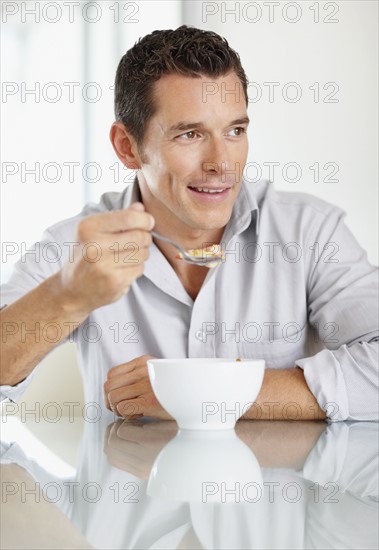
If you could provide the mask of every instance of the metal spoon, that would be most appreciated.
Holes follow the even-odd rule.
[[[195,265],[208,267],[210,268],[215,267],[224,260],[222,257],[209,255],[205,252],[203,256],[199,257],[195,257],[190,254],[179,245],[170,239],[154,231],[151,231],[152,236],[168,243],[175,247],[180,253],[182,255],[182,259],[187,262]]]

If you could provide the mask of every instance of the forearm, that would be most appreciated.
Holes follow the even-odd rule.
[[[254,404],[243,417],[247,419],[274,420],[324,420],[326,417],[325,413],[319,406],[315,397],[310,390],[305,380],[302,369],[296,367],[288,369],[266,369],[261,390]]]
[[[236,426],[236,433],[252,451],[256,457],[261,467],[268,468],[288,468],[301,469],[307,457],[316,444],[321,434],[325,432],[328,423],[313,420],[298,422],[289,421],[277,422],[264,421],[258,422],[238,422]]]
[[[1,370],[0,385],[14,385],[23,380],[30,373],[43,357],[69,335],[87,317],[87,313],[79,310],[67,294],[62,289],[60,281],[60,272],[46,280],[33,290],[17,301],[3,309],[0,314],[1,318]]]

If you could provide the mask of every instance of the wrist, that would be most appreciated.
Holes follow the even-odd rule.
[[[254,404],[247,412],[244,418],[249,419],[272,420],[325,420],[325,413],[319,406],[315,397],[310,390],[305,380],[303,371],[297,367],[285,369],[266,369],[261,389],[259,394]]]
[[[74,293],[63,283],[62,276],[62,272],[60,271],[48,279],[47,279],[46,283],[48,283],[51,296],[58,309],[60,309],[64,316],[68,316],[72,320],[80,322],[85,320],[91,312],[91,309],[83,303],[80,297],[80,293]]]

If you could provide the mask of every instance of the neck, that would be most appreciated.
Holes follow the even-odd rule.
[[[173,240],[186,250],[202,248],[214,244],[220,244],[224,231],[224,227],[212,229],[203,229],[190,227],[173,215],[163,204],[156,204],[145,185],[140,186],[141,192],[141,197],[147,211],[155,218],[156,223],[153,230]],[[154,242],[159,249],[173,268],[188,294],[189,294],[194,301],[209,271],[210,268],[192,265],[176,257],[178,253],[177,249],[171,245],[155,238]]]
[[[154,242],[166,258],[174,270],[188,294],[195,300],[209,271],[209,268],[201,266],[192,265],[176,257],[178,253],[175,247],[163,241],[154,238]],[[203,231],[199,237],[185,235],[179,238],[176,233],[173,237],[172,230],[166,229],[164,225],[157,225],[156,230],[163,235],[170,237],[187,250],[191,248],[200,248],[212,244],[219,244],[224,230],[222,229],[215,232],[207,232],[206,237]]]

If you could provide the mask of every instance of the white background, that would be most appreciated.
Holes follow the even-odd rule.
[[[249,2],[155,1],[137,2],[72,2],[2,2],[2,242],[11,244],[2,258],[3,282],[9,275],[13,264],[23,250],[38,240],[46,227],[78,212],[87,200],[97,201],[103,192],[122,189],[131,178],[117,161],[108,137],[113,117],[113,81],[118,62],[126,50],[141,36],[158,28],[174,28],[183,22],[218,32],[239,52],[249,80],[251,129],[248,178],[252,180],[261,172],[264,179],[270,176],[268,163],[280,163],[271,174],[277,188],[312,193],[340,206],[347,212],[347,222],[373,262],[378,263],[377,229],[378,73],[378,2],[371,1],[307,2]],[[36,174],[26,172],[36,168],[41,181],[35,182]],[[74,178],[70,172],[69,163],[80,163],[72,168]]]
[[[119,59],[138,38],[156,29],[173,28],[185,23],[219,32],[239,52],[250,83],[250,149],[249,162],[261,166],[264,179],[270,176],[266,162],[281,163],[274,171],[274,184],[279,189],[305,191],[339,205],[347,212],[347,222],[373,263],[378,263],[378,189],[377,185],[378,117],[378,5],[377,1],[297,2],[234,2],[167,1],[117,2],[113,1],[79,2],[28,2],[2,2],[2,101],[2,147],[1,234],[3,245],[15,253],[2,256],[1,269],[4,283],[21,251],[39,239],[45,227],[79,212],[86,201],[97,201],[103,192],[123,189],[127,175],[117,161],[107,135],[113,120],[113,82]],[[71,402],[81,384],[78,378],[57,378],[61,372],[57,362],[58,354],[67,353],[64,346],[49,357],[46,363],[57,367],[49,372],[47,399],[53,400],[51,381],[55,380],[61,400],[65,390]],[[284,165],[297,162],[302,171],[301,179],[293,183],[294,171],[285,172]],[[86,178],[93,181],[99,174],[89,162],[101,168],[101,176],[98,182],[85,181],[82,171],[87,166]],[[67,163],[80,163],[71,182]],[[45,393],[45,387],[37,377],[31,386]],[[36,167],[41,180],[35,183],[35,175],[24,172]],[[268,83],[278,83],[270,102]],[[333,167],[338,169],[333,182],[326,180]],[[314,167],[319,166],[319,182],[315,181]],[[72,365],[73,357],[71,349],[67,361]],[[299,101],[290,101],[300,92]],[[262,97],[254,102],[260,89]],[[252,179],[256,172],[249,172]]]

